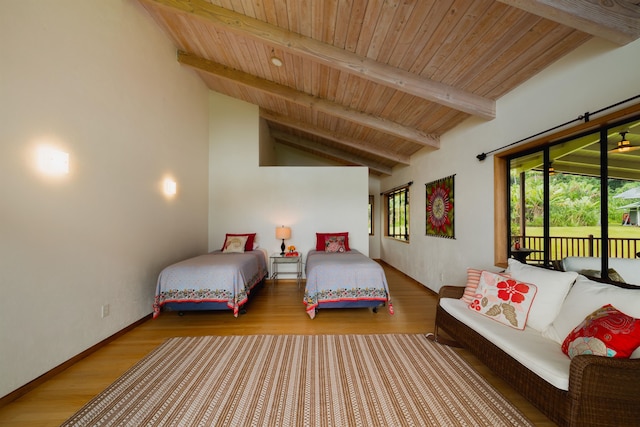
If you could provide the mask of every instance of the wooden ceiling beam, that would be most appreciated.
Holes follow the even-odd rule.
[[[178,61],[183,64],[194,68],[198,70],[271,95],[310,109],[323,112],[360,125],[367,127],[426,146],[439,149],[440,144],[438,136],[430,135],[416,129],[407,127],[400,124],[352,109],[348,107],[301,92],[286,86],[275,83],[237,70],[233,70],[220,64],[199,57],[195,55],[183,52],[178,52]]]
[[[317,152],[354,164],[367,167],[372,170],[380,174],[391,175],[392,168],[385,166],[373,161],[363,158],[352,153],[345,152],[337,148],[325,146],[319,146],[312,141],[277,130],[271,131],[271,136],[278,141],[287,143],[294,146]]]
[[[348,138],[342,135],[339,136],[325,129],[310,125],[270,111],[260,108],[260,116],[269,122],[273,122],[291,128],[331,141],[343,146],[348,147],[407,166],[411,164],[408,156],[389,151],[372,148],[363,142]]]
[[[624,0],[595,1],[591,0],[497,0],[503,3],[520,9],[533,14],[576,29],[583,32],[605,39],[620,45],[625,45],[640,38],[640,5]]]
[[[159,5],[174,12],[179,12],[195,16],[219,28],[278,48],[295,55],[301,56],[335,69],[352,74],[405,93],[460,111],[489,120],[494,119],[496,115],[495,101],[415,74],[350,52],[326,43],[294,33],[268,23],[232,11],[201,0],[139,0],[143,2]]]

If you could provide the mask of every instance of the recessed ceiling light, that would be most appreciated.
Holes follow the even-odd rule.
[[[282,60],[279,58],[275,56],[272,56],[270,60],[272,64],[278,67],[281,67],[283,64]]]

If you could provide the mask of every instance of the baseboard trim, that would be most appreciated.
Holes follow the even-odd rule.
[[[71,366],[90,355],[114,340],[152,318],[152,314],[149,314],[96,344],[38,377],[26,384],[10,393],[0,398],[0,408],[14,401],[28,393]]]

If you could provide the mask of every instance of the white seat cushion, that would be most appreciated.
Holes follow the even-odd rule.
[[[561,350],[561,345],[544,336],[537,330],[527,327],[523,330],[514,329],[479,314],[470,309],[464,302],[458,299],[442,298],[439,305],[455,318],[483,336],[499,348],[546,381],[559,389],[568,390],[569,370],[571,361]]]

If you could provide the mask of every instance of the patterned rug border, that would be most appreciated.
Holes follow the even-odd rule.
[[[245,335],[180,337],[168,338],[65,422],[63,426],[247,425],[264,426],[320,425],[329,426],[387,426],[391,425],[422,426],[457,425],[484,426],[533,426],[531,422],[451,348],[429,341],[423,334],[370,334],[366,335]]]

